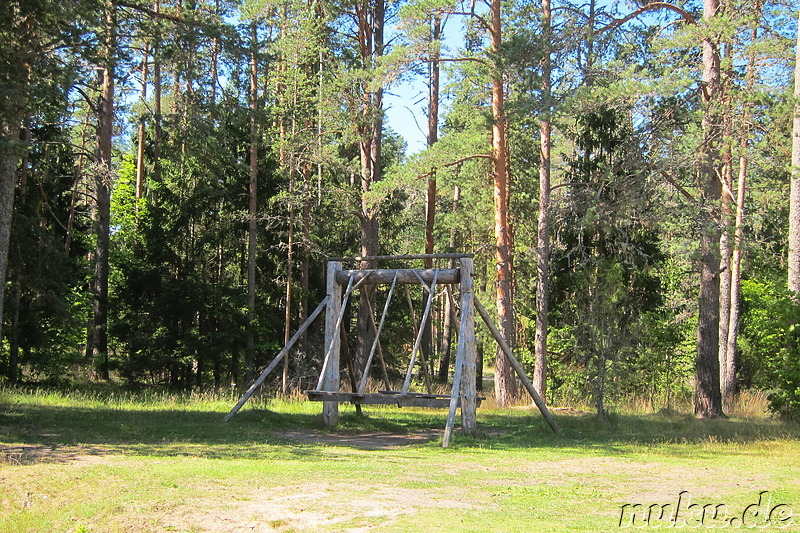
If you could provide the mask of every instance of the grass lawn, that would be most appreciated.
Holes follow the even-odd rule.
[[[219,423],[237,399],[199,396],[26,392],[0,389],[0,532],[243,532],[284,531],[479,532],[608,531],[649,527],[756,529],[763,531],[800,531],[800,427],[761,417],[705,421],[686,415],[615,415],[603,423],[590,414],[562,412],[556,416],[565,433],[554,437],[536,410],[479,408],[479,436],[469,438],[457,434],[448,450],[440,447],[446,412],[435,410],[364,407],[366,417],[358,417],[351,406],[342,406],[341,426],[333,433],[321,427],[319,402],[261,400],[248,404],[229,424]]]

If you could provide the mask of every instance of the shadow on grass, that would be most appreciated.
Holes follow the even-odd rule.
[[[748,444],[757,442],[787,440],[800,440],[800,428],[797,424],[768,419],[699,419],[687,414],[611,415],[603,421],[592,414],[564,415],[555,416],[563,432],[561,436],[554,434],[541,416],[531,411],[529,414],[495,412],[486,414],[479,418],[480,434],[475,437],[462,436],[456,440],[456,445],[470,447],[478,445],[495,449],[508,449],[530,447],[548,447],[558,449],[573,449],[596,450],[605,454],[616,454],[629,453],[639,448],[676,445],[670,449],[670,453],[681,454],[680,445],[717,444]],[[698,451],[697,446],[684,446],[685,453],[696,455]]]
[[[439,437],[432,431],[441,429],[445,418],[438,412],[405,412],[385,410],[360,416],[344,407],[337,427],[332,430],[323,425],[319,414],[275,410],[271,408],[250,408],[242,410],[229,423],[221,423],[224,413],[220,411],[154,407],[143,409],[49,405],[21,402],[0,403],[0,464],[7,462],[23,464],[46,461],[72,461],[88,455],[192,456],[215,459],[316,458],[322,454],[321,446],[339,446],[370,450],[425,443]],[[370,442],[369,435],[375,436],[375,442]],[[291,404],[278,404],[279,409]]]
[[[19,443],[43,448],[78,447],[88,450],[101,449],[111,453],[123,454],[173,456],[199,456],[213,458],[263,458],[267,445],[280,444],[280,439],[273,436],[274,431],[286,428],[316,428],[321,426],[317,416],[311,414],[279,413],[262,409],[252,409],[242,412],[231,422],[223,424],[220,412],[183,409],[120,409],[97,407],[49,406],[17,404],[9,406],[0,406],[0,442]],[[295,455],[304,456],[312,454],[312,450],[295,447],[285,452]]]
[[[438,447],[446,416],[445,411],[416,409],[404,410],[385,408],[365,411],[366,416],[358,416],[345,406],[335,431],[325,429],[318,414],[291,412],[291,404],[277,402],[277,409],[251,408],[241,412],[227,424],[220,423],[224,413],[218,411],[171,408],[135,409],[103,407],[53,406],[21,402],[2,402],[0,406],[0,443],[0,464],[4,455],[21,463],[49,460],[73,460],[79,456],[98,454],[198,457],[217,459],[275,459],[316,460],[325,452],[319,445],[373,450],[401,446]],[[457,433],[451,446],[456,449],[490,448],[497,449],[548,448],[614,454],[630,453],[637,448],[658,445],[716,443],[744,444],[772,440],[797,440],[800,436],[798,425],[769,420],[698,420],[688,415],[613,415],[604,422],[591,415],[560,415],[556,418],[564,433],[559,436],[553,434],[537,411],[486,411],[479,414],[479,434],[471,438]],[[408,440],[386,439],[386,446],[370,444],[379,434],[390,436],[424,434],[428,437]],[[685,446],[685,453],[698,454],[697,446]],[[297,436],[301,434],[316,436],[310,440]],[[682,453],[680,445],[673,452]],[[337,438],[318,438],[327,435]]]

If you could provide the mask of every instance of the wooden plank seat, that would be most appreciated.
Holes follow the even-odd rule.
[[[404,393],[397,391],[381,391],[377,393],[360,393],[307,390],[305,393],[310,401],[324,401],[355,404],[360,405],[368,404],[395,405],[402,407],[448,408],[450,404],[450,396],[412,392]],[[479,397],[477,401],[478,405],[485,398]]]

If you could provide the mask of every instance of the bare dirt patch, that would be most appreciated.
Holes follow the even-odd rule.
[[[372,530],[377,525],[386,525],[398,517],[424,509],[434,508],[447,509],[475,509],[477,505],[464,494],[460,497],[458,491],[441,492],[417,488],[374,486],[366,490],[356,490],[349,484],[326,482],[266,488],[235,493],[230,489],[224,490],[215,487],[214,496],[196,500],[164,517],[160,526],[179,530],[208,531],[222,533],[256,532],[337,531],[356,533]],[[227,493],[228,499],[220,498]]]
[[[348,447],[365,450],[379,450],[390,449],[417,444],[423,444],[438,439],[442,434],[443,430],[421,430],[406,434],[399,434],[384,432],[346,433],[326,433],[310,430],[292,430],[275,433],[276,436],[300,443]]]
[[[98,446],[77,446],[55,445],[20,444],[16,445],[0,445],[0,465],[29,465],[43,463],[76,463],[93,464],[106,463],[117,457],[121,457],[119,450]]]

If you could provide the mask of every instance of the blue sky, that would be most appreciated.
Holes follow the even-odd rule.
[[[427,120],[428,90],[424,76],[407,76],[387,90],[384,97],[384,111],[389,126],[404,138],[408,144],[407,155],[411,155],[425,149],[427,145]],[[442,56],[451,55],[461,48],[463,43],[463,25],[461,17],[456,16],[444,21],[443,28],[444,45],[442,49]],[[440,101],[440,123],[447,110],[447,101],[443,92]],[[447,69],[442,68],[441,87],[447,83]]]
[[[423,150],[426,146],[426,139],[427,119],[425,111],[427,107],[427,88],[422,78],[405,81],[387,91],[384,98],[384,108],[387,122],[392,129],[403,137],[407,143],[407,156]]]

